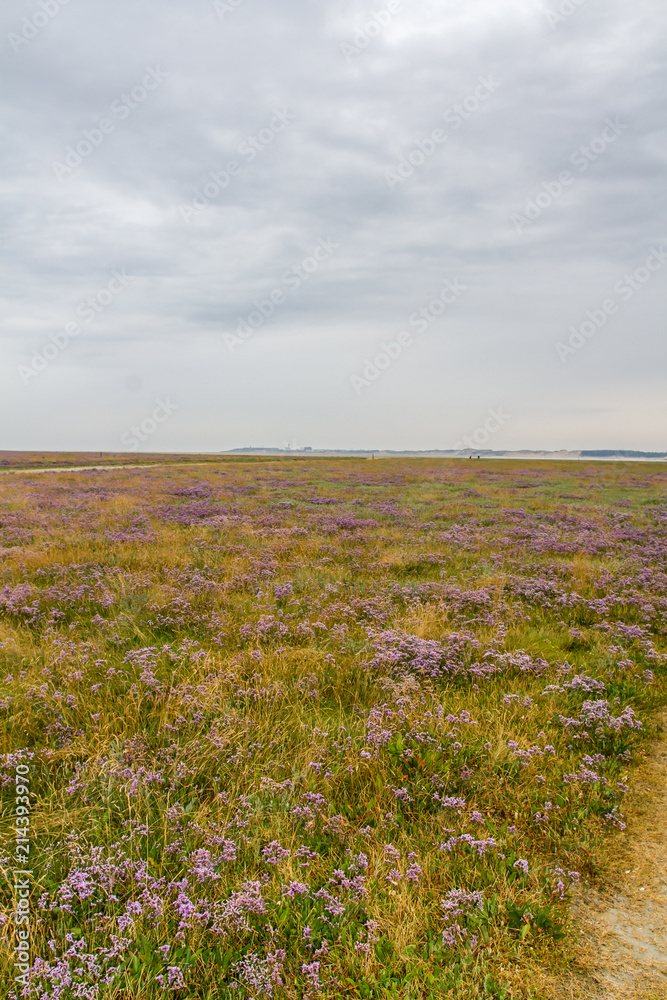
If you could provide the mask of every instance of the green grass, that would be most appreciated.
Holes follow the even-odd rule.
[[[30,761],[33,985],[30,996],[152,999],[170,990],[176,998],[303,997],[545,997],[572,961],[568,900],[574,881],[600,883],[623,836],[623,803],[638,754],[652,733],[652,715],[666,700],[667,506],[663,465],[367,460],[235,459],[199,466],[3,477],[0,483],[0,623],[4,868],[7,878],[0,956],[7,984],[12,982],[15,763]],[[543,485],[518,490],[521,479]]]

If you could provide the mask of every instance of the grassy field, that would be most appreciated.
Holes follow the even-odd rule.
[[[184,465],[200,465],[219,462],[219,457],[210,455],[173,455],[161,453],[152,454],[148,453],[70,452],[34,452],[0,451],[0,471],[25,470],[77,467],[143,465],[172,465],[176,463]]]
[[[600,884],[624,835],[624,802],[641,749],[654,734],[654,711],[667,702],[667,469],[659,465],[420,460],[219,459],[208,465],[0,476],[0,670],[3,906],[0,915],[0,972],[9,998],[222,998],[546,998],[550,979],[571,967],[568,903],[573,887]]]

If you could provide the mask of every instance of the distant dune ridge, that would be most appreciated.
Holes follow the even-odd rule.
[[[436,457],[457,458],[478,455],[482,458],[509,459],[525,459],[577,460],[586,459],[648,461],[667,461],[667,452],[654,452],[619,449],[577,450],[565,450],[553,451],[525,449],[521,450],[459,449],[444,450],[440,449],[428,450],[371,450],[315,449],[308,447],[299,449],[248,447],[232,449],[227,454],[291,454],[359,456],[365,455],[400,457]]]

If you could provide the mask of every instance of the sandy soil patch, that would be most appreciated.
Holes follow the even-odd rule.
[[[563,996],[588,996],[608,1000],[635,998],[643,1000],[667,999],[667,714],[662,715],[662,738],[655,743],[638,775],[637,789],[629,816],[627,843],[619,849],[619,856],[613,875],[615,888],[607,893],[585,890],[575,902],[574,917],[579,936],[578,957],[588,973],[588,983],[566,986]]]

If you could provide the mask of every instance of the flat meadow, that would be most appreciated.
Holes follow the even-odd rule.
[[[0,476],[0,675],[3,893],[0,914],[0,972],[6,997],[102,1000],[320,998],[538,998],[550,996],[548,983],[573,968],[571,895],[600,884],[625,837],[634,768],[656,731],[655,711],[667,701],[667,474],[663,464],[222,457],[197,464]],[[21,879],[29,883],[29,938],[16,938]]]

